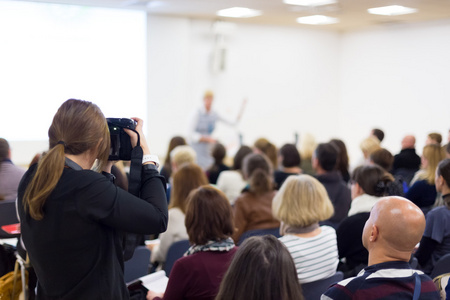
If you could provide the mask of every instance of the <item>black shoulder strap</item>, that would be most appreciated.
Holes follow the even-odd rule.
[[[132,149],[131,156],[130,172],[129,179],[129,183],[128,192],[140,198],[141,179],[142,165],[143,151],[140,145],[140,138],[138,133],[138,141],[137,146]],[[123,247],[123,256],[125,261],[131,259],[134,253],[135,248],[143,241],[143,235],[139,234],[129,233],[124,232],[122,241]]]

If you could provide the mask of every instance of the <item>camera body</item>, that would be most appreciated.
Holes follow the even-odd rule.
[[[131,160],[131,154],[132,148],[130,136],[123,129],[130,129],[134,130],[136,127],[136,123],[134,120],[125,118],[106,118],[110,133],[111,143],[110,154],[108,160]]]

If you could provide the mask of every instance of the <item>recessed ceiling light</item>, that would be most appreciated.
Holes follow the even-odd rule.
[[[301,17],[297,18],[297,22],[301,24],[318,25],[324,25],[338,23],[339,21],[339,19],[322,15],[313,15],[311,16]]]
[[[414,13],[418,11],[417,9],[396,5],[392,5],[390,6],[389,6],[373,8],[368,9],[368,12],[372,14],[383,15],[391,16],[407,14]]]
[[[337,2],[336,0],[284,0],[282,1],[286,4],[294,5],[307,6],[319,6],[333,4]]]
[[[258,16],[262,14],[262,12],[260,11],[242,7],[234,7],[226,9],[220,10],[216,13],[216,15],[224,17],[243,18],[248,18]]]

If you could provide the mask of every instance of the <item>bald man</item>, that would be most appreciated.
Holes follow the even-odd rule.
[[[407,135],[402,139],[401,146],[402,147],[400,152],[394,156],[394,160],[392,168],[392,174],[395,176],[401,176],[403,180],[409,184],[413,177],[415,173],[419,170],[421,162],[421,158],[416,154],[415,145],[416,141],[414,135]]]
[[[425,218],[421,210],[413,202],[401,197],[383,197],[375,204],[365,225],[362,237],[363,244],[369,253],[368,266],[355,277],[349,278],[333,285],[322,295],[321,300],[362,299],[366,300],[375,299],[422,299],[441,299],[432,280],[421,271],[411,269],[408,262],[415,247],[420,240],[425,229]]]

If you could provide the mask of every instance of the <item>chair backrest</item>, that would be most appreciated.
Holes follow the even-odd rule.
[[[322,297],[321,296],[328,288],[331,285],[344,279],[344,275],[341,271],[337,271],[335,274],[330,277],[312,282],[302,284],[302,289],[304,297],[304,299],[311,300],[318,300]]]
[[[281,236],[279,232],[279,227],[275,227],[277,228],[260,229],[250,230],[243,233],[240,238],[238,242],[238,245],[242,244],[243,241],[248,238],[252,236],[258,236],[267,235],[269,234],[274,236],[278,238]]]
[[[17,217],[16,208],[16,200],[1,200],[0,203],[0,227],[6,225],[14,224],[19,223],[19,221]],[[20,236],[18,235],[12,235],[7,233],[0,228],[0,238],[12,238]]]
[[[170,276],[169,275],[174,264],[176,260],[182,257],[185,252],[189,249],[190,245],[189,241],[187,240],[182,240],[174,243],[170,246],[167,254],[165,263],[164,264],[164,271],[166,272],[166,276]]]
[[[434,267],[431,273],[430,277],[433,279],[438,276],[446,273],[450,273],[450,253],[443,256],[436,262]]]
[[[145,246],[137,246],[132,257],[132,258],[124,262],[124,277],[126,284],[140,277],[147,275],[149,272],[150,257],[151,251]]]

